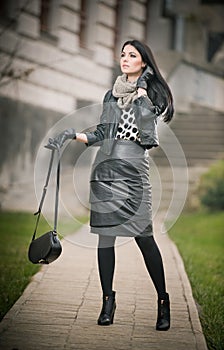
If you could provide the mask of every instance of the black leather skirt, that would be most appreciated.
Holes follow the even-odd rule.
[[[153,235],[152,222],[152,211],[151,188],[149,181],[149,164],[146,151],[141,146],[134,142],[126,140],[116,140],[111,155],[105,155],[99,148],[93,165],[90,182],[90,199],[91,211],[90,220],[91,232],[111,236],[122,236],[126,237],[149,236]]]

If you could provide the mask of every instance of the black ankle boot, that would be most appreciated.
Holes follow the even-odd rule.
[[[103,304],[102,309],[100,315],[98,319],[98,325],[105,326],[113,324],[114,315],[116,307],[115,297],[115,293],[113,290],[112,295],[107,296],[103,296]]]
[[[170,327],[170,307],[169,296],[167,293],[167,297],[164,299],[158,299],[158,313],[156,326],[156,330],[163,331],[165,331],[169,329]]]

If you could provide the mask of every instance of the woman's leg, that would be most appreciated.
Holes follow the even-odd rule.
[[[135,239],[142,253],[147,269],[152,280],[158,295],[158,298],[163,299],[166,297],[166,291],[165,280],[163,264],[161,255],[156,242],[155,241],[153,236],[149,236],[151,237],[136,237]]]
[[[114,245],[116,237],[114,237],[99,235],[98,248],[98,265],[99,273],[103,295],[112,295],[113,287],[112,289],[113,284],[113,280],[115,264],[115,252]]]
[[[113,324],[114,315],[116,307],[115,294],[112,287],[113,285],[113,281],[115,262],[115,253],[114,249],[115,237],[110,237],[99,235],[98,252],[98,263],[100,279],[103,293],[103,303],[101,311],[98,320],[98,325],[105,326],[109,326],[107,325]]]
[[[170,327],[170,307],[169,296],[166,292],[166,288],[165,281],[163,264],[160,252],[156,243],[152,235],[149,237],[136,237],[135,239],[143,255],[147,269],[150,275],[158,295],[158,311],[157,316],[156,329],[160,331],[167,331]]]

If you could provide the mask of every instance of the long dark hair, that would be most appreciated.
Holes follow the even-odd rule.
[[[159,106],[162,114],[165,110],[163,117],[163,121],[168,122],[172,119],[174,113],[173,100],[172,94],[168,85],[162,76],[156,63],[153,55],[151,50],[148,46],[137,40],[129,40],[124,43],[121,51],[123,51],[126,45],[131,45],[135,47],[135,48],[140,54],[142,58],[143,62],[150,66],[153,72],[147,92],[147,93],[153,104]]]

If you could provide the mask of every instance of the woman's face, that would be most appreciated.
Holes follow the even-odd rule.
[[[120,65],[122,73],[126,73],[129,81],[135,81],[142,74],[142,70],[145,65],[140,54],[135,47],[129,44],[124,47],[122,53],[121,51]]]

